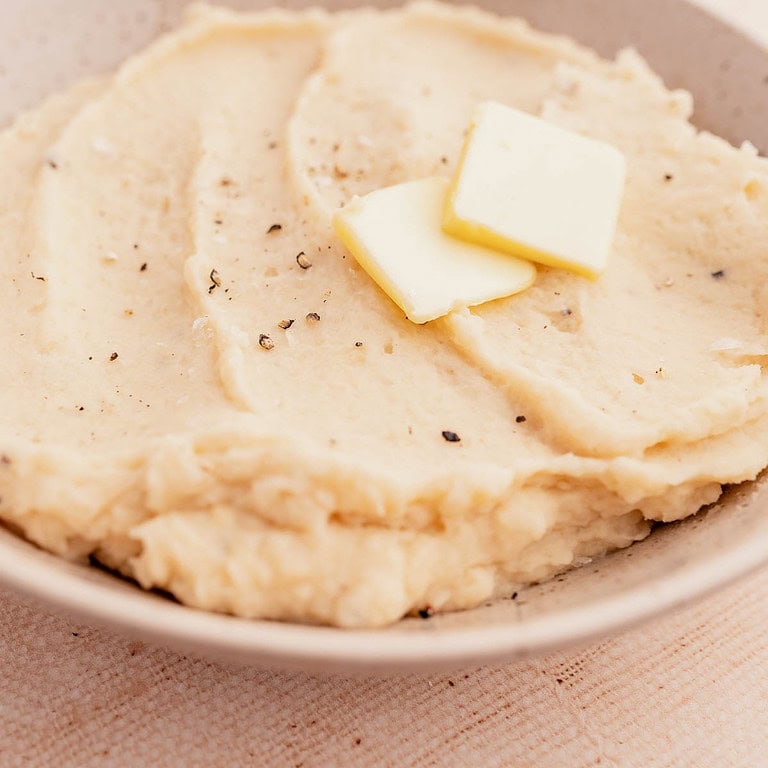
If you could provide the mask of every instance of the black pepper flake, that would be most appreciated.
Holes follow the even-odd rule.
[[[431,618],[434,614],[434,610],[431,606],[427,606],[427,607],[418,611],[418,616],[423,619],[427,619]]]
[[[216,269],[212,269],[209,276],[211,283],[208,288],[208,294],[212,294],[215,290],[221,286],[221,279],[217,270]]]
[[[232,184],[232,180],[231,179],[227,177],[223,177],[220,181],[220,186],[224,187],[228,187]]]
[[[711,277],[717,280],[719,280],[725,277],[725,271],[721,269],[722,270],[718,270],[711,273]]]
[[[35,274],[36,273],[32,272],[30,273],[33,279],[45,282],[46,278],[42,276],[35,275]]]
[[[571,309],[566,307],[561,310],[560,309],[560,314],[565,317],[569,316],[573,313]]]
[[[276,148],[277,148],[278,144],[277,141],[270,141],[268,145],[268,149],[272,150]]]
[[[224,225],[223,224],[223,219],[219,218],[215,219],[214,220],[214,224],[218,226]]]
[[[456,443],[460,442],[461,438],[454,432],[445,430],[447,431],[442,431],[442,436],[447,442]]]
[[[267,231],[267,235],[281,230],[283,225],[276,223],[270,226]]]
[[[7,454],[3,454],[1,455],[0,456],[0,464],[6,465],[10,465],[12,462],[9,456],[5,455]]]
[[[138,243],[134,243],[133,245],[133,249],[136,250],[140,249],[139,248],[139,244]]]
[[[559,684],[563,684],[564,680],[561,678],[556,678],[556,683]]]
[[[73,637],[78,637],[79,635],[79,633],[77,632],[73,632],[71,633]]]
[[[453,680],[448,680],[448,685],[451,687],[455,687],[455,684]]]
[[[58,165],[54,160],[49,158],[47,161],[47,163],[52,169],[56,170],[58,169]]]
[[[296,320],[292,319],[288,319],[286,320],[282,320],[278,323],[278,327],[284,330],[289,330]]]
[[[445,165],[449,164],[448,163],[448,159],[445,155],[440,158],[440,162]]]
[[[321,318],[319,314],[315,312],[311,312],[307,314],[305,319],[309,322],[319,322]]]
[[[302,251],[297,254],[296,259],[297,264],[303,269],[305,270],[309,269],[312,265],[311,261],[307,258],[305,252]]]
[[[273,349],[275,345],[270,336],[266,334],[260,334],[259,339],[259,343],[260,347],[268,351]]]
[[[359,736],[358,738],[355,739],[355,745],[360,745],[362,740]]]
[[[668,182],[672,181],[674,177],[673,174],[667,173],[664,176],[665,181]]]
[[[111,362],[112,362],[118,359],[119,356],[117,352],[114,352],[110,355],[109,360]]]
[[[355,343],[355,347],[359,348],[363,346],[363,342],[362,341],[358,341],[356,342]]]
[[[527,420],[526,416],[522,415],[518,415],[515,419],[516,423],[523,423]]]
[[[147,271],[148,265],[147,261],[146,263],[145,261],[140,267],[140,272],[144,272]]]
[[[510,598],[512,600],[516,600],[518,596],[518,592],[516,591],[514,592],[513,592]]]

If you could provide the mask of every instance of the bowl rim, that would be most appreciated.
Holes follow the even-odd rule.
[[[756,537],[703,562],[691,563],[662,579],[638,584],[628,590],[572,608],[527,618],[521,623],[469,628],[436,628],[425,620],[422,629],[355,630],[239,618],[190,608],[117,581],[116,577],[65,562],[4,530],[0,534],[0,584],[37,601],[59,613],[76,616],[102,626],[186,652],[241,663],[348,673],[445,669],[519,659],[599,638],[687,604],[768,564],[768,538]]]

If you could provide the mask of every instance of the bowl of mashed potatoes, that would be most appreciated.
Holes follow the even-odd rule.
[[[768,492],[760,474],[768,464],[768,159],[768,55],[758,44],[685,2],[593,2],[590,15],[557,0],[471,7],[427,1],[389,8],[205,5],[75,2],[54,9],[40,2],[7,2],[0,11],[2,131],[0,336],[5,362],[0,430],[0,582],[68,612],[186,650],[245,661],[341,670],[463,664],[531,654],[606,633],[692,599],[768,561]],[[456,310],[424,325],[411,323],[333,234],[332,215],[355,196],[421,177],[453,174],[473,109],[490,99],[618,148],[628,164],[623,200],[608,268],[595,280],[543,266],[531,287],[516,296]]]

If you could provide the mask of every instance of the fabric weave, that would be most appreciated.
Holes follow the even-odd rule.
[[[645,768],[752,768],[765,764],[768,739],[768,573],[768,569],[689,608],[575,652],[560,652],[537,660],[452,673],[376,679],[325,678],[229,666],[188,657],[64,620],[4,592],[0,597],[0,766],[46,768],[248,766],[470,766],[530,768],[641,766]]]

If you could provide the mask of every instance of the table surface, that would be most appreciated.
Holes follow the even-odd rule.
[[[576,651],[555,653],[536,660],[446,674],[355,680],[231,667],[184,656],[52,615],[8,593],[0,593],[0,766],[68,767],[113,766],[305,766],[535,766],[539,768],[603,766],[754,767],[768,764],[768,572],[768,568],[718,594],[642,627]],[[707,7],[768,42],[768,0],[696,0]]]

